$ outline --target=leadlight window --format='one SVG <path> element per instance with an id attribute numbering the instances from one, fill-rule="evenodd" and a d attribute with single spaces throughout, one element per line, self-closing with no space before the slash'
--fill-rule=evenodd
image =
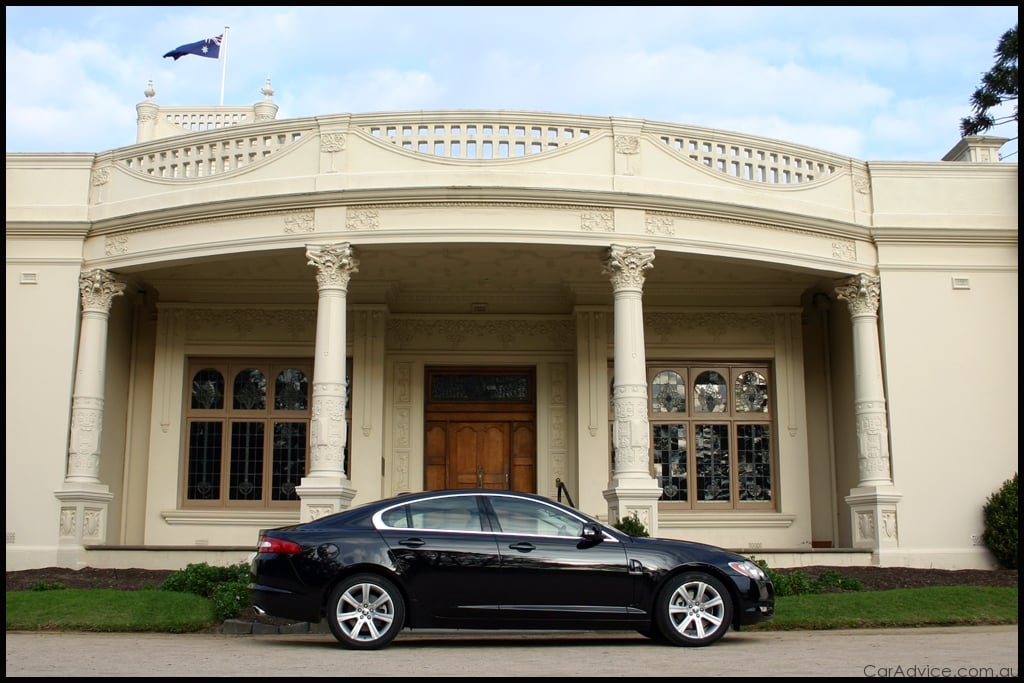
<path id="1" fill-rule="evenodd" d="M 186 403 L 186 453 L 183 491 L 185 506 L 210 507 L 295 507 L 298 503 L 297 487 L 308 469 L 312 366 L 310 359 L 268 360 L 195 359 L 189 362 L 190 394 Z"/>
<path id="2" fill-rule="evenodd" d="M 769 365 L 727 364 L 712 367 L 689 363 L 648 363 L 648 383 L 651 472 L 662 489 L 660 509 L 720 510 L 774 509 L 776 480 L 774 413 L 772 407 Z"/>

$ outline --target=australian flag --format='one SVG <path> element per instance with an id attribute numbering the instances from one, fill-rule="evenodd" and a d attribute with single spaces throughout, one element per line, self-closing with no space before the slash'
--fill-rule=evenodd
<path id="1" fill-rule="evenodd" d="M 175 61 L 182 57 L 190 54 L 214 59 L 218 59 L 223 35 L 213 37 L 193 43 L 183 45 L 163 55 L 163 58 L 172 57 Z"/>

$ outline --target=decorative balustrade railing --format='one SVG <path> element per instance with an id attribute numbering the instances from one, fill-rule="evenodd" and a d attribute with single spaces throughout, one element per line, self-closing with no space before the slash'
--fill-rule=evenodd
<path id="1" fill-rule="evenodd" d="M 758 145 L 743 144 L 715 139 L 667 134 L 660 134 L 657 139 L 693 161 L 720 172 L 739 179 L 765 184 L 781 185 L 804 184 L 826 178 L 837 171 L 836 163 L 820 159 L 815 159 L 794 150 L 774 149 L 762 143 Z"/>
<path id="2" fill-rule="evenodd" d="M 251 123 L 253 119 L 252 106 L 235 108 L 219 107 L 212 107 L 208 110 L 197 110 L 193 108 L 161 107 L 160 112 L 160 118 L 163 123 L 178 127 L 188 132 L 201 132 L 226 128 Z"/>
<path id="3" fill-rule="evenodd" d="M 337 135 L 358 132 L 407 152 L 455 161 L 500 161 L 531 157 L 562 150 L 600 134 L 614 134 L 616 152 L 629 155 L 641 153 L 640 139 L 663 145 L 679 158 L 741 181 L 774 186 L 806 185 L 824 180 L 849 164 L 849 159 L 803 146 L 726 132 L 639 120 L 518 112 L 473 112 L 445 111 L 434 114 L 421 112 L 380 113 L 238 125 L 227 118 L 218 120 L 201 115 L 193 120 L 178 120 L 174 125 L 206 131 L 166 138 L 123 149 L 114 159 L 139 174 L 168 179 L 197 179 L 239 170 L 276 154 L 296 142 L 321 131 L 332 139 L 331 153 L 345 148 L 337 143 Z"/>
<path id="4" fill-rule="evenodd" d="M 193 144 L 182 145 L 183 141 L 189 139 L 181 136 L 161 140 L 157 151 L 149 149 L 140 154 L 129 155 L 119 159 L 130 170 L 147 175 L 161 178 L 190 179 L 209 177 L 240 169 L 266 158 L 301 139 L 304 131 L 279 132 L 256 134 L 251 127 L 225 129 L 222 134 L 195 139 Z"/>
<path id="5" fill-rule="evenodd" d="M 364 130 L 373 136 L 390 142 L 406 150 L 450 159 L 505 159 L 535 155 L 561 148 L 590 136 L 589 128 L 551 124 L 543 125 L 510 122 L 502 123 L 464 121 L 455 123 L 427 123 L 375 125 L 365 126 Z"/>

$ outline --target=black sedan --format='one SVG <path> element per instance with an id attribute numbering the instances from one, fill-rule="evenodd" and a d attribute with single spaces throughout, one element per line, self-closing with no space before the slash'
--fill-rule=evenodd
<path id="1" fill-rule="evenodd" d="M 452 490 L 410 494 L 370 503 L 302 524 L 261 531 L 251 566 L 250 599 L 263 614 L 311 622 L 326 620 L 335 638 L 347 648 L 367 650 L 386 647 L 404 628 L 596 630 L 636 630 L 652 638 L 680 646 L 709 646 L 728 632 L 774 616 L 774 588 L 762 568 L 744 556 L 705 544 L 630 536 L 572 508 L 538 495 L 491 490 Z"/>

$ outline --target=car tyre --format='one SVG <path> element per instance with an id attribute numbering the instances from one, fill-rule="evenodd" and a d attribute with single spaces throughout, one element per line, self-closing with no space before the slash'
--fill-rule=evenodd
<path id="1" fill-rule="evenodd" d="M 371 574 L 359 574 L 348 578 L 336 586 L 329 597 L 327 619 L 332 634 L 346 648 L 356 650 L 374 650 L 383 648 L 391 643 L 404 626 L 405 614 L 405 601 L 398 587 L 391 581 L 383 577 Z"/>
<path id="2" fill-rule="evenodd" d="M 725 635 L 729 628 L 733 617 L 732 599 L 727 589 L 719 579 L 702 572 L 687 572 L 671 579 L 659 594 L 655 608 L 657 625 L 664 640 L 674 645 L 689 647 L 699 647 L 711 645 Z"/>

